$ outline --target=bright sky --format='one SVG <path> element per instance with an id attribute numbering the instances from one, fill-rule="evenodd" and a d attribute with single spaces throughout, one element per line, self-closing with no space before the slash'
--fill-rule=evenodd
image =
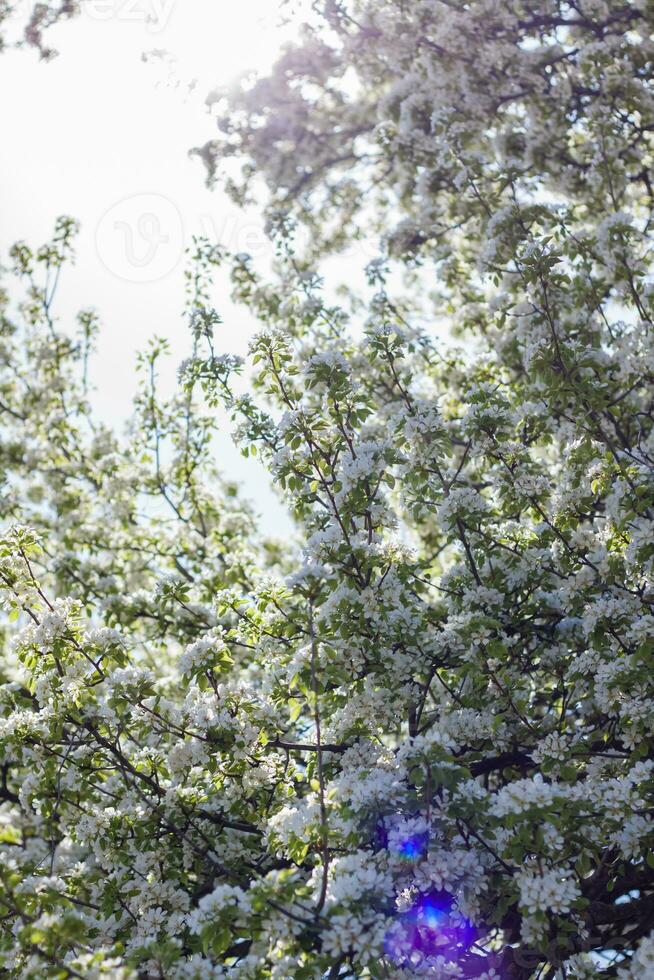
<path id="1" fill-rule="evenodd" d="M 104 417 L 117 421 L 125 417 L 134 388 L 134 355 L 154 333 L 168 337 L 172 344 L 171 375 L 186 351 L 187 336 L 180 316 L 183 306 L 183 249 L 193 234 L 202 233 L 244 252 L 265 249 L 255 217 L 242 215 L 218 192 L 205 189 L 202 163 L 188 157 L 188 149 L 215 135 L 215 126 L 203 103 L 208 91 L 248 69 L 266 70 L 291 29 L 279 27 L 276 0 L 86 0 L 81 16 L 52 30 L 47 38 L 61 54 L 52 63 L 41 63 L 33 51 L 7 52 L 0 59 L 0 128 L 4 150 L 0 154 L 0 254 L 19 238 L 36 245 L 48 239 L 57 214 L 70 214 L 82 222 L 77 264 L 64 281 L 59 308 L 62 317 L 72 317 L 78 308 L 96 307 L 104 324 L 95 369 L 97 404 Z M 226 437 L 219 443 L 226 473 L 244 482 L 246 492 L 263 515 L 266 526 L 283 532 L 288 526 L 283 511 L 266 487 L 257 463 L 243 460 Z M 223 293 L 216 300 L 225 321 L 222 349 L 242 353 L 255 326 L 243 310 L 232 307 Z M 169 50 L 177 57 L 176 75 L 184 81 L 199 80 L 192 94 L 184 85 L 176 86 L 164 62 L 143 63 L 142 53 L 153 49 Z"/>

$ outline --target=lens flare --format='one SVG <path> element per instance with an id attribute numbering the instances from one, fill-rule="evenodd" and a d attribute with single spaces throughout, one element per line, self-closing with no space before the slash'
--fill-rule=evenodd
<path id="1" fill-rule="evenodd" d="M 460 914 L 451 895 L 444 891 L 434 891 L 420 896 L 407 912 L 399 914 L 386 939 L 386 952 L 399 967 L 414 967 L 433 957 L 441 957 L 448 961 L 455 962 L 468 954 L 477 937 L 477 931 L 472 924 Z"/>
<path id="2" fill-rule="evenodd" d="M 396 848 L 396 855 L 403 860 L 410 861 L 414 861 L 418 860 L 424 856 L 427 850 L 429 839 L 428 834 L 424 833 L 422 834 L 414 835 L 400 841 Z"/>

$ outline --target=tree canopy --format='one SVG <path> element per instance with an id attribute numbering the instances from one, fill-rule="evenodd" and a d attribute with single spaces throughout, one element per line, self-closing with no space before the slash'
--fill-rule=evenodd
<path id="1" fill-rule="evenodd" d="M 276 268 L 262 273 L 251 258 L 198 239 L 188 252 L 188 351 L 174 396 L 163 397 L 157 381 L 166 341 L 156 339 L 139 360 L 142 382 L 126 434 L 113 433 L 90 409 L 87 379 L 98 317 L 83 310 L 74 329 L 56 319 L 56 289 L 72 253 L 75 225 L 65 218 L 42 248 L 14 247 L 2 297 L 0 391 L 2 655 L 0 698 L 0 964 L 8 977 L 227 978 L 621 978 L 654 978 L 654 689 L 654 379 L 652 247 L 653 7 L 650 2 L 487 0 L 325 0 L 269 75 L 217 99 L 220 137 L 198 151 L 239 203 L 265 194 Z M 266 538 L 214 451 L 218 407 L 229 414 L 236 443 L 262 461 L 295 519 L 297 545 Z M 221 350 L 221 317 L 210 303 L 212 276 L 227 267 L 234 294 L 260 321 L 245 364 Z M 321 276 L 321 262 L 336 249 L 377 246 L 363 285 L 334 301 Z"/>
<path id="2" fill-rule="evenodd" d="M 33 0 L 0 0 L 0 53 L 8 48 L 25 47 L 32 47 L 37 49 L 42 59 L 49 60 L 57 54 L 55 49 L 47 45 L 46 40 L 47 31 L 58 22 L 76 15 L 79 11 L 82 0 L 46 0 L 46 2 L 33 2 Z"/>

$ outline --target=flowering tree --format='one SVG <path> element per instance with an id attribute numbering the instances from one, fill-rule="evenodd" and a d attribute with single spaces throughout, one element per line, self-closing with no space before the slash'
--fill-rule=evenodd
<path id="1" fill-rule="evenodd" d="M 0 961 L 7 976 L 190 978 L 616 977 L 654 977 L 653 664 L 654 367 L 651 250 L 654 12 L 649 3 L 420 0 L 328 3 L 270 76 L 236 93 L 221 118 L 222 138 L 200 152 L 241 201 L 263 176 L 271 188 L 270 231 L 278 250 L 275 275 L 262 278 L 251 260 L 198 241 L 189 256 L 188 305 L 191 346 L 175 396 L 162 399 L 156 379 L 165 344 L 157 340 L 141 358 L 142 384 L 127 435 L 120 439 L 91 415 L 85 382 L 97 319 L 84 311 L 74 335 L 53 318 L 56 286 L 75 228 L 62 219 L 48 247 L 12 251 L 24 298 L 4 298 L 0 379 L 3 486 L 0 579 L 7 614 L 0 700 Z M 299 530 L 297 551 L 260 538 L 248 509 L 215 469 L 213 438 L 217 406 L 228 409 L 242 452 L 258 454 L 282 491 Z M 255 312 L 263 327 L 251 344 L 249 388 L 239 377 L 243 364 L 220 352 L 220 317 L 208 302 L 212 271 L 228 263 L 236 297 Z M 331 249 L 378 233 L 380 256 L 367 265 L 368 288 L 338 306 L 325 297 L 315 263 Z M 297 220 L 309 226 L 313 246 L 302 255 L 293 244 Z"/>
<path id="2" fill-rule="evenodd" d="M 45 43 L 44 32 L 59 21 L 73 16 L 79 12 L 79 0 L 47 0 L 47 2 L 29 2 L 29 0 L 0 0 L 0 32 L 12 21 L 20 25 L 18 41 L 8 41 L 6 35 L 0 34 L 0 52 L 7 47 L 30 45 L 36 48 L 42 58 L 48 60 L 56 55 L 56 51 Z"/>

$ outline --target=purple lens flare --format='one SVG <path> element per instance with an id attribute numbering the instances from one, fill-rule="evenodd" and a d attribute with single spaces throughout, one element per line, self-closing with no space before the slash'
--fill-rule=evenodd
<path id="1" fill-rule="evenodd" d="M 432 957 L 442 957 L 446 960 L 455 962 L 468 954 L 477 937 L 477 929 L 458 912 L 452 895 L 445 891 L 437 890 L 419 896 L 409 910 L 398 915 L 395 925 L 389 931 L 386 943 L 386 952 L 398 966 L 412 967 Z"/>
<path id="2" fill-rule="evenodd" d="M 417 861 L 426 855 L 429 842 L 429 836 L 426 832 L 408 837 L 400 842 L 393 850 L 394 855 L 406 861 Z"/>

